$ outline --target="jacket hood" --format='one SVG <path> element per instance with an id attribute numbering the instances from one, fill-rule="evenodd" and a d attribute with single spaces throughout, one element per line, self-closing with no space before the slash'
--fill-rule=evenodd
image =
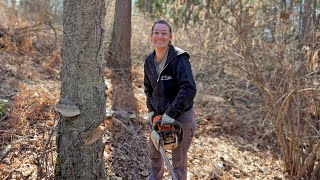
<path id="1" fill-rule="evenodd" d="M 172 45 L 169 45 L 169 50 L 167 59 L 166 64 L 167 64 L 176 59 L 177 56 L 181 56 L 183 55 L 187 56 L 188 60 L 190 57 L 190 56 L 188 52 L 181 49 Z M 147 58 L 148 60 L 149 58 L 153 60 L 155 55 L 155 51 L 154 49 L 153 53 L 150 54 L 151 57 Z"/>

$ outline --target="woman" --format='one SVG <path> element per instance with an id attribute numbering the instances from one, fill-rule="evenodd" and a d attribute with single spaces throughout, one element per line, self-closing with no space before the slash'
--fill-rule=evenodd
<path id="1" fill-rule="evenodd" d="M 162 115 L 162 123 L 171 123 L 178 120 L 182 125 L 183 131 L 183 137 L 181 143 L 177 148 L 172 150 L 172 157 L 174 170 L 179 180 L 187 179 L 187 152 L 190 146 L 195 129 L 195 120 L 193 106 L 193 100 L 196 94 L 196 87 L 189 60 L 189 54 L 181 49 L 176 47 L 171 44 L 172 34 L 172 30 L 169 24 L 164 20 L 159 20 L 154 23 L 151 30 L 151 39 L 154 50 L 145 60 L 144 69 L 144 80 L 145 92 L 147 99 L 147 107 L 149 112 L 148 117 L 148 121 L 152 121 L 152 118 L 158 115 Z M 149 140 L 149 151 L 151 162 L 151 173 L 148 179 L 153 180 L 158 180 L 162 179 L 164 171 L 164 163 L 159 152 L 155 148 L 151 140 Z"/>

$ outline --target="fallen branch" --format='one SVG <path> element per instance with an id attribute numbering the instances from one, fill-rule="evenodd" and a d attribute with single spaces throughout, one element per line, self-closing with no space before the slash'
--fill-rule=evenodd
<path id="1" fill-rule="evenodd" d="M 106 111 L 106 117 L 108 118 L 116 116 L 119 116 L 123 118 L 133 119 L 137 117 L 135 113 L 134 112 L 120 111 Z"/>
<path id="2" fill-rule="evenodd" d="M 23 142 L 35 142 L 38 140 L 32 139 L 20 139 L 12 142 L 4 148 L 2 149 L 4 150 L 0 151 L 0 163 L 9 153 L 10 152 L 14 149 L 15 145 L 16 145 Z"/>
<path id="3" fill-rule="evenodd" d="M 12 149 L 12 145 L 10 144 L 6 146 L 0 153 L 0 162 L 3 160 Z"/>
<path id="4" fill-rule="evenodd" d="M 231 162 L 222 157 L 219 159 L 225 164 L 228 166 L 229 166 L 233 168 L 237 168 L 235 169 L 239 170 L 240 173 L 247 177 L 251 177 L 251 175 L 241 169 L 240 168 L 239 166 L 234 163 Z"/>

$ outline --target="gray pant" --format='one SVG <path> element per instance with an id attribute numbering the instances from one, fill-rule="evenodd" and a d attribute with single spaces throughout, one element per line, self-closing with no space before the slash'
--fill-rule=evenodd
<path id="1" fill-rule="evenodd" d="M 191 144 L 192 139 L 195 131 L 195 119 L 193 107 L 192 109 L 184 113 L 175 120 L 179 121 L 182 125 L 183 131 L 183 136 L 181 144 L 175 149 L 172 150 L 172 164 L 174 168 L 174 170 L 179 180 L 186 180 L 187 178 L 187 153 Z M 161 180 L 163 176 L 164 170 L 164 163 L 160 153 L 157 151 L 153 144 L 151 140 L 149 138 L 149 153 L 151 161 L 151 173 L 149 177 L 147 178 L 150 180 Z"/>

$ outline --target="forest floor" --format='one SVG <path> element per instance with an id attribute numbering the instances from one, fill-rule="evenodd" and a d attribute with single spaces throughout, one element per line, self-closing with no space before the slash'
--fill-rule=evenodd
<path id="1" fill-rule="evenodd" d="M 36 179 L 40 177 L 44 179 L 52 179 L 54 171 L 55 151 L 55 138 L 54 129 L 59 117 L 53 108 L 59 98 L 60 88 L 59 75 L 61 60 L 59 51 L 52 51 L 45 53 L 40 52 L 32 47 L 26 39 L 19 48 L 1 47 L 0 52 L 0 160 L 0 179 Z M 200 98 L 204 93 L 198 92 L 195 106 L 196 114 L 196 130 L 192 145 L 189 151 L 188 172 L 189 179 L 287 179 L 284 170 L 284 164 L 275 145 L 266 143 L 256 138 L 255 131 L 229 122 L 218 121 L 206 113 L 210 110 L 210 106 L 198 108 L 197 103 L 203 103 Z M 133 66 L 133 84 L 135 95 L 143 109 L 141 115 L 127 123 L 134 125 L 130 132 L 112 120 L 106 122 L 107 128 L 104 139 L 106 146 L 104 154 L 107 170 L 111 179 L 145 179 L 150 172 L 147 145 L 149 131 L 146 125 L 141 122 L 145 110 L 142 80 L 143 72 L 140 66 Z M 164 178 L 169 179 L 168 171 L 166 169 Z M 216 103 L 220 103 L 218 98 Z"/>
<path id="2" fill-rule="evenodd" d="M 54 159 L 46 156 L 47 160 L 40 159 L 47 155 L 43 150 L 55 152 L 54 137 L 50 136 L 57 121 L 57 117 L 53 111 L 53 106 L 58 99 L 59 87 L 58 72 L 45 70 L 45 66 L 29 57 L 0 51 L 1 67 L 0 93 L 1 101 L 5 102 L 8 114 L 1 118 L 0 124 L 1 146 L 1 167 L 0 175 L 1 179 L 19 178 L 26 179 L 32 179 L 38 176 L 40 171 L 51 173 L 46 177 L 52 177 L 52 164 L 40 161 L 54 161 Z M 219 175 L 221 179 L 285 179 L 284 175 L 283 164 L 278 154 L 273 150 L 272 145 L 260 145 L 258 140 L 255 140 L 254 135 L 246 133 L 246 129 L 241 127 L 234 127 L 230 124 L 217 124 L 214 119 L 207 118 L 201 109 L 196 108 L 197 122 L 197 127 L 191 148 L 189 152 L 189 179 L 218 179 Z M 143 179 L 150 173 L 147 149 L 148 130 L 145 124 L 135 123 L 133 134 L 120 126 L 116 125 L 110 120 L 105 140 L 106 144 L 105 155 L 107 170 L 112 179 Z M 141 84 L 135 84 L 136 90 L 143 92 Z M 10 146 L 10 150 L 4 155 L 3 151 Z M 142 76 L 143 72 L 139 71 L 138 76 Z M 47 166 L 47 170 L 38 170 Z M 142 97 L 143 93 L 136 96 Z M 169 175 L 166 170 L 166 178 Z M 36 142 L 41 140 L 45 143 Z"/>

